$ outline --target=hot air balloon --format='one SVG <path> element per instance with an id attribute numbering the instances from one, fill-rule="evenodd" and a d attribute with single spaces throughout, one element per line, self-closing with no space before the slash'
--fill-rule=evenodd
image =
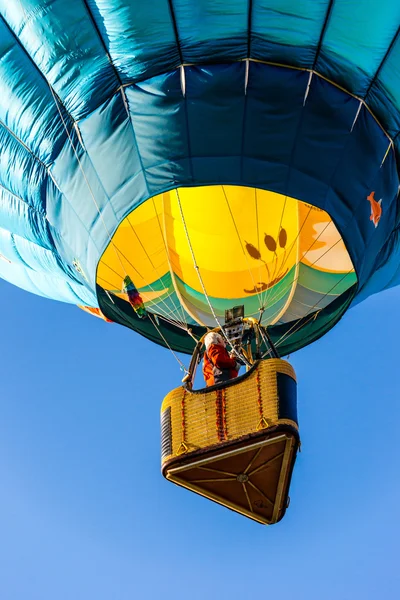
<path id="1" fill-rule="evenodd" d="M 327 333 L 351 306 L 400 282 L 398 228 L 400 97 L 400 3 L 390 0 L 159 0 L 0 0 L 0 277 L 41 296 L 76 304 L 96 315 L 125 326 L 170 349 L 182 366 L 178 353 L 194 354 L 181 386 L 166 396 L 162 410 L 162 464 L 165 477 L 262 523 L 275 523 L 285 513 L 290 477 L 299 443 L 294 370 L 280 357 L 296 351 Z M 194 391 L 194 370 L 201 357 L 204 334 L 211 330 L 220 330 L 247 366 L 247 373 L 221 388 Z"/>

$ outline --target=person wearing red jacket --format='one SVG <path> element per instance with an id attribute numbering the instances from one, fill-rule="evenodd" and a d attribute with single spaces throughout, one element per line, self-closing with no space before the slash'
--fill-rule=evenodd
<path id="1" fill-rule="evenodd" d="M 225 342 L 222 336 L 215 332 L 209 332 L 204 339 L 204 343 L 206 348 L 203 361 L 203 374 L 207 387 L 220 383 L 227 382 L 232 379 L 237 377 L 240 369 L 241 364 L 227 352 Z"/>

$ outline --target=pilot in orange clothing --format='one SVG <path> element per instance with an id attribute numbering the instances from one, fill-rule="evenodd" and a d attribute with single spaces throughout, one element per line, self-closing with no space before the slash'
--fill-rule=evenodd
<path id="1" fill-rule="evenodd" d="M 227 351 L 225 346 L 225 342 L 222 336 L 215 332 L 210 332 L 205 337 L 204 341 L 206 349 L 203 362 L 203 374 L 207 387 L 220 383 L 225 382 L 237 377 L 241 365 L 236 359 L 231 357 Z"/>

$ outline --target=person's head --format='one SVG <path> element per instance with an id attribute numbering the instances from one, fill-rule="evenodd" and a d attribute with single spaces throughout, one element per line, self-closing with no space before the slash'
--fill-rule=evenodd
<path id="1" fill-rule="evenodd" d="M 219 345 L 225 347 L 225 341 L 223 337 L 219 333 L 215 332 L 210 332 L 205 336 L 204 341 L 204 343 L 207 351 L 211 345 Z"/>

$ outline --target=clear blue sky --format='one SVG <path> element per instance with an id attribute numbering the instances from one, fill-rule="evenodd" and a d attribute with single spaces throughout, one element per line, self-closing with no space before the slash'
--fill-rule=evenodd
<path id="1" fill-rule="evenodd" d="M 345 600 L 397 598 L 400 584 L 399 553 L 400 458 L 399 291 L 395 290 L 374 297 L 349 312 L 337 327 L 320 341 L 291 357 L 298 376 L 299 412 L 303 449 L 297 461 L 291 491 L 291 505 L 284 519 L 274 527 L 263 527 L 162 480 L 159 465 L 159 408 L 164 395 L 179 383 L 180 373 L 171 354 L 122 327 L 103 323 L 74 307 L 44 300 L 0 282 L 1 297 L 0 504 L 0 600 L 169 600 L 272 598 L 310 600 Z"/>

